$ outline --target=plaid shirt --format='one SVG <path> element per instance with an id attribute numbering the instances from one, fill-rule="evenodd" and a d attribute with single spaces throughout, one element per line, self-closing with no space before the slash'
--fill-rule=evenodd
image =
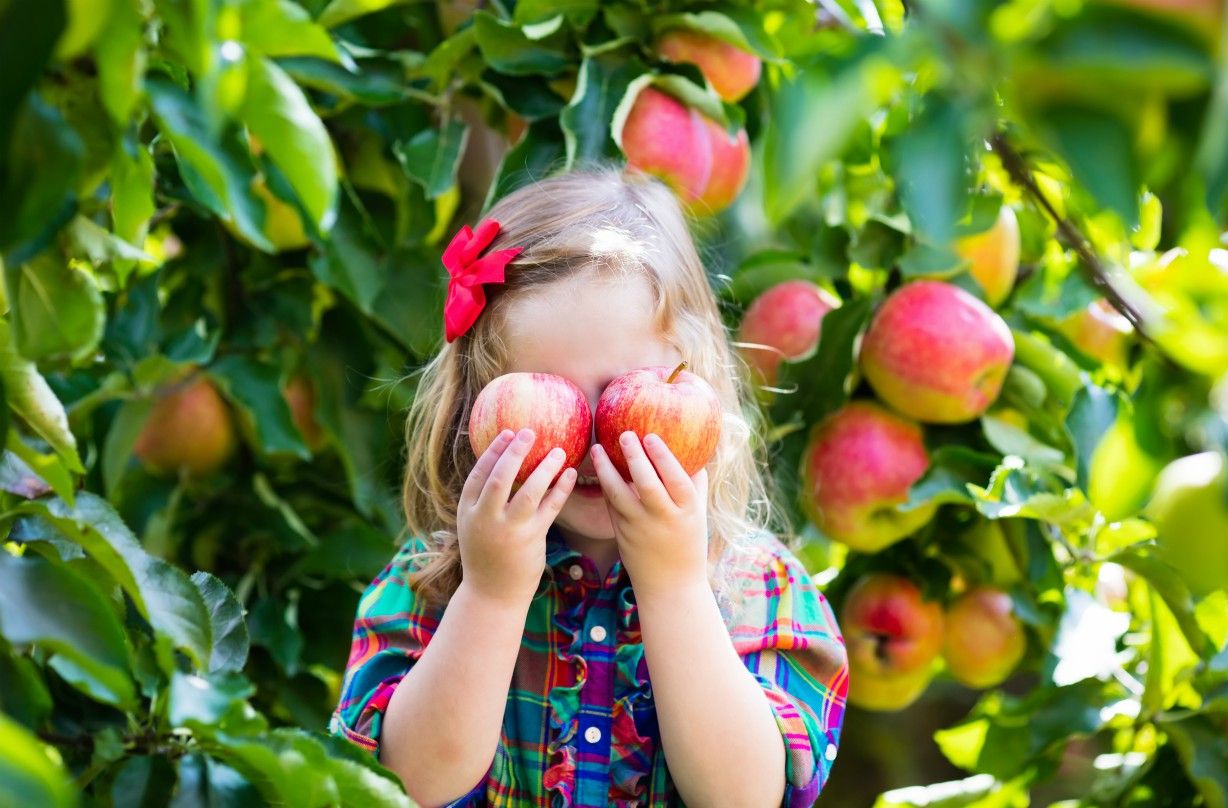
<path id="1" fill-rule="evenodd" d="M 673 806 L 683 804 L 668 774 L 660 739 L 634 595 L 623 567 L 617 561 L 603 581 L 591 560 L 568 548 L 553 528 L 547 540 L 547 571 L 530 607 L 508 698 L 500 741 L 487 776 L 454 806 Z M 784 806 L 811 806 L 826 782 L 837 751 L 847 691 L 847 664 L 842 638 L 829 605 L 795 557 L 770 536 L 749 565 L 740 570 L 726 621 L 735 649 L 766 694 L 786 745 L 786 788 Z M 422 608 L 406 583 L 406 574 L 421 562 L 411 557 L 425 548 L 419 540 L 407 543 L 370 585 L 360 601 L 340 703 L 330 722 L 331 731 L 377 753 L 383 716 L 395 688 L 430 641 L 443 611 Z"/>

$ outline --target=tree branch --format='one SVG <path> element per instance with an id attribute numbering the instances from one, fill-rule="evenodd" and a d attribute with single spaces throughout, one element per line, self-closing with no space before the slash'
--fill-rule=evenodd
<path id="1" fill-rule="evenodd" d="M 1127 301 L 1114 286 L 1107 270 L 1082 232 L 1068 219 L 1060 215 L 1038 186 L 1031 172 L 1023 158 L 1008 141 L 1003 132 L 995 132 L 990 139 L 990 145 L 998 155 L 1012 180 L 1028 192 L 1045 211 L 1056 225 L 1059 241 L 1078 255 L 1080 264 L 1091 283 L 1102 292 L 1111 305 L 1127 319 L 1140 337 L 1154 345 L 1155 341 L 1148 333 L 1142 313 Z"/>

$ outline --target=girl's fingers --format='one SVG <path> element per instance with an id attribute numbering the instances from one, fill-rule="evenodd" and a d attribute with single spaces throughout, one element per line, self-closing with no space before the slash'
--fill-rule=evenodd
<path id="1" fill-rule="evenodd" d="M 667 445 L 658 435 L 650 433 L 642 440 L 645 450 L 667 492 L 676 506 L 685 507 L 692 502 L 694 494 L 694 485 L 691 479 Z"/>
<path id="2" fill-rule="evenodd" d="M 482 491 L 481 498 L 503 507 L 508 503 L 512 486 L 525 458 L 533 444 L 536 436 L 532 430 L 526 428 L 520 430 L 512 442 L 498 459 Z"/>
<path id="3" fill-rule="evenodd" d="M 618 515 L 626 516 L 630 514 L 635 505 L 635 494 L 624 480 L 600 444 L 596 442 L 591 448 L 596 474 L 607 501 Z"/>
<path id="4" fill-rule="evenodd" d="M 641 502 L 650 509 L 659 510 L 670 504 L 670 497 L 657 474 L 656 470 L 646 454 L 639 438 L 635 433 L 627 431 L 620 435 L 619 443 L 634 482 Z"/>
<path id="5" fill-rule="evenodd" d="M 579 474 L 576 469 L 570 467 L 564 469 L 558 480 L 542 500 L 537 512 L 551 522 L 556 518 L 569 498 Z"/>
<path id="6" fill-rule="evenodd" d="M 471 503 L 476 502 L 495 464 L 516 434 L 510 430 L 506 429 L 499 433 L 477 460 L 466 480 L 460 498 L 462 503 Z"/>
<path id="7" fill-rule="evenodd" d="M 555 476 L 559 472 L 566 460 L 566 454 L 561 448 L 555 447 L 547 454 L 514 495 L 509 505 L 509 514 L 518 517 L 527 517 L 534 513 Z"/>

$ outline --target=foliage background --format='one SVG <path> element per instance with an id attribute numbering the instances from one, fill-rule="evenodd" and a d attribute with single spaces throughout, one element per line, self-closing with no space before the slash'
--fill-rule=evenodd
<path id="1" fill-rule="evenodd" d="M 552 171 L 591 159 L 619 159 L 615 115 L 638 77 L 650 73 L 752 139 L 751 183 L 733 208 L 695 228 L 732 326 L 757 292 L 782 278 L 809 277 L 836 291 L 846 304 L 828 317 L 816 356 L 786 367 L 783 386 L 797 389 L 770 402 L 779 482 L 791 496 L 805 431 L 857 389 L 853 349 L 876 301 L 904 279 L 935 273 L 974 289 L 946 245 L 1011 203 L 1022 221 L 1024 278 L 1003 310 L 1020 346 L 1002 401 L 1023 418 L 927 431 L 935 462 L 912 498 L 943 502 L 938 517 L 913 538 L 872 557 L 844 553 L 795 514 L 807 562 L 837 601 L 854 577 L 874 568 L 904 571 L 943 598 L 954 574 L 975 576 L 975 557 L 953 539 L 980 518 L 1001 519 L 1026 573 L 1011 593 L 1032 637 L 1027 662 L 1002 690 L 978 695 L 943 679 L 900 717 L 851 711 L 827 802 L 868 805 L 885 789 L 952 781 L 878 797 L 880 805 L 1228 805 L 1228 600 L 1222 591 L 1197 591 L 1155 552 L 1155 528 L 1140 514 L 1159 468 L 1177 456 L 1228 449 L 1228 257 L 1221 239 L 1228 207 L 1228 14 L 1163 10 L 1161 1 L 989 0 L 692 2 L 441 3 L 376 0 L 0 0 L 0 241 L 7 312 L 0 324 L 5 545 L 0 564 L 0 803 L 51 805 L 406 804 L 397 784 L 363 755 L 321 732 L 335 702 L 357 596 L 399 541 L 400 426 L 418 367 L 440 340 L 441 242 L 501 194 Z M 135 460 L 132 449 L 161 389 L 204 376 L 219 390 L 239 432 L 239 450 L 213 475 L 156 475 Z M 708 31 L 754 51 L 766 62 L 759 88 L 737 105 L 721 104 L 694 68 L 661 62 L 651 48 L 656 32 L 677 24 Z M 1145 332 L 1122 362 L 1104 363 L 1077 350 L 1059 323 L 1106 294 Z M 315 426 L 294 418 L 282 389 L 309 379 Z"/>

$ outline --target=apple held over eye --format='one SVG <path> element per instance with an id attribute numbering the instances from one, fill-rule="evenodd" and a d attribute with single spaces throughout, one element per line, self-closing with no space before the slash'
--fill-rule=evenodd
<path id="1" fill-rule="evenodd" d="M 650 433 L 659 435 L 688 474 L 693 475 L 706 465 L 716 451 L 721 431 L 722 409 L 718 395 L 709 383 L 685 369 L 688 363 L 684 362 L 673 368 L 660 366 L 633 370 L 613 380 L 603 392 L 599 400 L 595 416 L 597 440 L 625 480 L 633 479 L 619 443 L 622 432 L 631 431 L 641 438 Z"/>
<path id="2" fill-rule="evenodd" d="M 475 456 L 480 456 L 504 429 L 516 430 L 531 428 L 537 436 L 516 477 L 516 484 L 523 483 L 552 448 L 559 447 L 566 453 L 565 468 L 578 466 L 587 451 L 592 428 L 592 414 L 585 395 L 572 381 L 556 375 L 543 373 L 516 372 L 499 376 L 486 385 L 474 401 L 469 420 L 469 440 Z"/>
<path id="3" fill-rule="evenodd" d="M 849 683 L 849 701 L 868 710 L 894 711 L 906 707 L 919 697 L 933 677 L 935 662 L 942 648 L 944 615 L 939 603 L 924 600 L 920 589 L 909 579 L 891 574 L 875 573 L 858 580 L 846 595 L 840 617 L 850 664 Z"/>

